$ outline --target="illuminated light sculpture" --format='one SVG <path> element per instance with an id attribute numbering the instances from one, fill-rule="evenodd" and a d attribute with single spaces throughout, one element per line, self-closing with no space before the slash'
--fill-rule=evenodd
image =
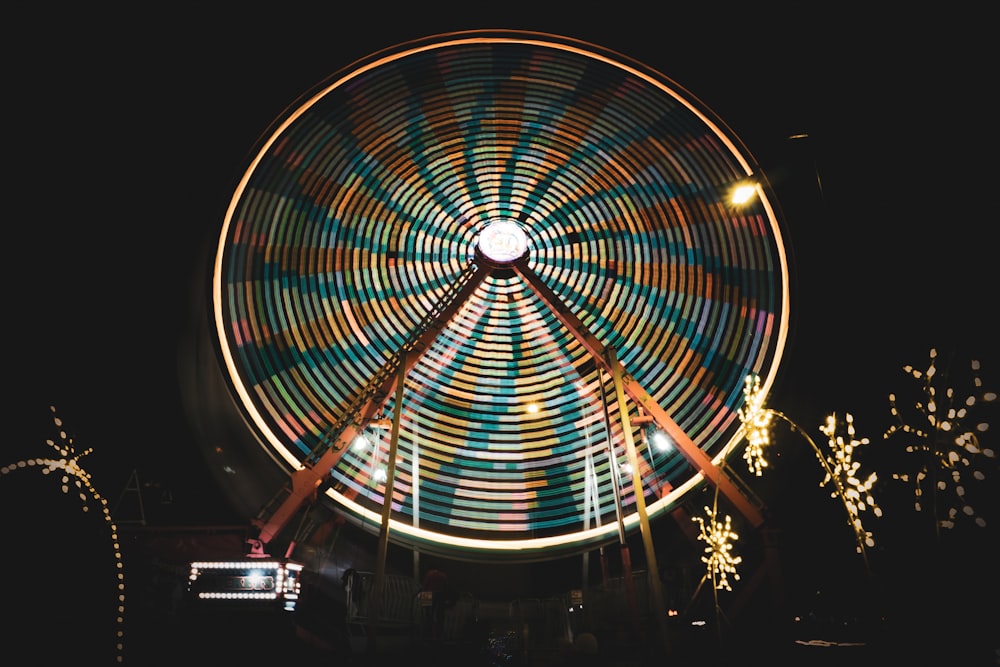
<path id="1" fill-rule="evenodd" d="M 826 473 L 820 487 L 832 484 L 831 497 L 841 501 L 848 516 L 848 521 L 855 536 L 857 552 L 864 558 L 867 567 L 867 549 L 875 545 L 872 533 L 864 527 L 860 514 L 869 508 L 877 518 L 883 515 L 872 494 L 872 488 L 877 480 L 877 474 L 873 472 L 864 477 L 860 470 L 860 463 L 854 459 L 854 452 L 858 447 L 869 443 L 869 438 L 857 439 L 852 415 L 846 414 L 846 434 L 838 432 L 839 424 L 835 415 L 829 416 L 819 430 L 827 436 L 830 453 L 825 455 L 813 438 L 783 413 L 764 407 L 764 396 L 757 378 L 748 375 L 744 384 L 744 405 L 738 413 L 743 425 L 742 435 L 748 441 L 743 455 L 751 472 L 760 477 L 767 466 L 766 450 L 770 443 L 770 429 L 774 417 L 783 420 L 809 444 Z"/>
<path id="2" fill-rule="evenodd" d="M 872 488 L 877 481 L 877 475 L 874 471 L 864 478 L 860 473 L 860 463 L 854 459 L 854 451 L 860 446 L 870 443 L 869 438 L 855 439 L 855 429 L 852 414 L 845 415 L 846 435 L 838 432 L 839 423 L 835 415 L 828 416 L 825 424 L 819 428 L 827 437 L 830 453 L 823 458 L 826 475 L 819 486 L 833 485 L 831 498 L 840 498 L 843 502 L 858 541 L 858 553 L 864 553 L 864 547 L 872 548 L 874 544 L 872 533 L 864 528 L 859 513 L 869 508 L 877 518 L 882 516 L 881 508 L 876 504 L 871 492 Z"/>
<path id="3" fill-rule="evenodd" d="M 770 188 L 750 154 L 722 121 L 682 87 L 640 63 L 588 43 L 550 35 L 510 31 L 471 31 L 417 40 L 368 56 L 329 78 L 288 108 L 256 151 L 232 198 L 219 239 L 213 277 L 214 324 L 227 375 L 255 439 L 292 479 L 276 513 L 261 520 L 262 541 L 268 541 L 317 490 L 352 522 L 373 532 L 387 506 L 394 540 L 452 557 L 527 560 L 585 551 L 615 538 L 620 517 L 629 530 L 639 527 L 641 497 L 651 518 L 675 508 L 687 491 L 706 483 L 736 487 L 713 469 L 737 436 L 743 378 L 752 372 L 771 384 L 786 344 L 789 294 L 787 260 Z M 384 485 L 374 483 L 376 448 L 351 446 L 375 413 L 398 415 L 396 471 Z M 640 416 L 637 396 L 675 424 L 670 449 L 649 448 L 627 418 Z M 624 457 L 628 437 L 638 443 L 638 467 L 619 481 L 614 462 Z M 615 372 L 631 392 L 629 405 L 612 401 Z M 753 195 L 738 206 L 729 200 L 735 186 L 752 184 Z M 595 349 L 616 351 L 620 365 L 611 370 Z M 744 500 L 744 510 L 761 522 L 759 508 Z"/>
<path id="4" fill-rule="evenodd" d="M 116 662 L 123 663 L 124 633 L 125 590 L 123 562 L 117 527 L 113 519 L 106 499 L 96 490 L 91 481 L 91 476 L 80 464 L 81 459 L 92 452 L 92 447 L 77 453 L 71 437 L 66 432 L 54 406 L 50 406 L 58 436 L 58 442 L 52 439 L 46 439 L 46 444 L 55 451 L 58 458 L 36 458 L 21 460 L 0 468 L 0 476 L 24 470 L 37 470 L 47 476 L 61 471 L 60 489 L 63 494 L 76 493 L 82 503 L 81 510 L 86 513 L 90 511 L 90 502 L 98 503 L 104 521 L 109 530 L 116 565 L 117 591 L 118 605 L 115 620 L 115 640 Z"/>
<path id="5" fill-rule="evenodd" d="M 774 413 L 770 410 L 764 408 L 764 395 L 761 390 L 759 376 L 746 376 L 744 388 L 744 394 L 745 400 L 743 406 L 739 409 L 738 414 L 745 431 L 745 436 L 747 443 L 743 453 L 743 458 L 747 462 L 749 470 L 756 476 L 762 476 L 764 470 L 768 465 L 765 453 L 766 449 L 770 443 L 770 425 Z"/>
<path id="6" fill-rule="evenodd" d="M 735 554 L 733 550 L 734 543 L 739 537 L 732 529 L 732 517 L 728 514 L 722 522 L 717 521 L 717 512 L 715 508 L 704 507 L 708 519 L 696 516 L 692 518 L 699 524 L 700 530 L 698 538 L 706 543 L 705 554 L 701 558 L 702 562 L 706 564 L 706 574 L 710 579 L 715 590 L 724 589 L 728 591 L 733 591 L 729 580 L 739 581 L 740 577 L 736 567 L 742 562 L 742 557 Z"/>
<path id="7" fill-rule="evenodd" d="M 884 440 L 899 434 L 909 436 L 904 450 L 917 459 L 916 471 L 894 473 L 892 478 L 915 485 L 915 511 L 923 511 L 924 484 L 929 483 L 936 529 L 953 529 L 959 517 L 967 517 L 980 527 L 987 526 L 986 518 L 978 515 L 967 496 L 966 482 L 968 478 L 981 482 L 986 478 L 980 465 L 983 459 L 995 459 L 995 451 L 983 446 L 979 437 L 990 428 L 987 422 L 978 422 L 966 427 L 976 407 L 996 401 L 997 393 L 983 389 L 979 362 L 973 359 L 970 365 L 973 390 L 964 399 L 956 396 L 952 386 L 946 387 L 941 397 L 935 384 L 937 351 L 931 348 L 929 367 L 923 372 L 908 365 L 902 367 L 905 372 L 920 383 L 924 399 L 914 403 L 921 422 L 929 425 L 929 430 L 905 421 L 898 407 L 895 393 L 889 396 L 891 414 L 898 421 L 884 433 Z M 938 514 L 939 503 L 950 488 L 955 503 L 947 507 L 943 517 Z"/>
<path id="8" fill-rule="evenodd" d="M 698 540 L 705 542 L 704 553 L 700 558 L 707 568 L 692 598 L 693 603 L 706 581 L 710 582 L 716 618 L 716 627 L 719 639 L 722 639 L 722 619 L 724 615 L 719 598 L 719 590 L 733 591 L 730 581 L 739 581 L 740 575 L 736 567 L 742 563 L 742 557 L 736 554 L 734 550 L 735 543 L 739 538 L 738 534 L 732 530 L 732 516 L 726 515 L 723 522 L 718 521 L 718 490 L 716 490 L 712 507 L 704 507 L 706 517 L 695 516 L 691 519 L 699 525 Z"/>

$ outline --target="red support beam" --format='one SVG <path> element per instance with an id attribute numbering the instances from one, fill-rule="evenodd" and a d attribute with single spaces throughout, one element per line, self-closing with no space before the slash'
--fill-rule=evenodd
<path id="1" fill-rule="evenodd" d="M 332 443 L 314 464 L 294 471 L 291 475 L 291 492 L 267 519 L 254 521 L 260 530 L 259 541 L 266 545 L 281 532 L 303 506 L 315 501 L 319 488 L 342 457 L 347 447 L 382 410 L 387 398 L 395 392 L 400 377 L 405 377 L 418 362 L 451 319 L 466 302 L 478 286 L 496 267 L 480 262 L 468 279 L 423 331 L 404 352 L 403 372 L 385 372 L 383 382 L 361 406 Z"/>
<path id="2" fill-rule="evenodd" d="M 735 484 L 686 433 L 637 381 L 625 372 L 616 359 L 609 361 L 605 346 L 586 328 L 583 323 L 541 279 L 538 275 L 527 266 L 526 258 L 513 264 L 514 270 L 524 279 L 536 294 L 590 353 L 596 363 L 613 375 L 621 374 L 623 389 L 644 413 L 649 415 L 672 439 L 680 452 L 710 483 L 714 484 L 755 527 L 762 525 L 765 519 L 760 511 Z"/>

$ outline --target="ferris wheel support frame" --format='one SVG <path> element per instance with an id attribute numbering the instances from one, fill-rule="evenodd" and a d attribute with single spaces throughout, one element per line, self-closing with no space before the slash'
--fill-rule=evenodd
<path id="1" fill-rule="evenodd" d="M 617 386 L 634 401 L 639 408 L 672 438 L 679 451 L 702 475 L 704 479 L 718 488 L 756 529 L 764 523 L 763 513 L 739 488 L 727 474 L 687 434 L 637 381 L 625 371 L 611 348 L 602 344 L 528 265 L 529 252 L 511 261 L 497 261 L 486 256 L 477 247 L 475 269 L 461 287 L 426 326 L 388 365 L 395 363 L 399 372 L 386 372 L 380 386 L 370 393 L 353 415 L 347 415 L 346 425 L 328 449 L 311 465 L 305 464 L 291 474 L 291 485 L 285 489 L 288 493 L 274 512 L 268 516 L 265 509 L 253 522 L 259 530 L 259 537 L 251 542 L 253 555 L 265 556 L 263 548 L 279 534 L 303 506 L 316 500 L 321 488 L 328 482 L 330 473 L 344 455 L 347 446 L 380 412 L 389 396 L 398 389 L 406 375 L 416 364 L 451 319 L 484 279 L 497 269 L 513 269 L 589 353 L 596 363 L 613 377 Z M 286 552 L 287 557 L 296 546 L 293 539 Z M 623 405 L 620 413 L 627 420 L 627 411 Z M 642 494 L 636 486 L 636 498 L 642 500 Z"/>
<path id="2" fill-rule="evenodd" d="M 523 260 L 513 264 L 513 269 L 530 285 L 533 290 L 589 352 L 595 361 L 614 377 L 620 376 L 623 390 L 632 398 L 634 402 L 650 416 L 654 422 L 670 436 L 681 453 L 703 476 L 710 483 L 715 485 L 756 528 L 765 522 L 761 511 L 711 459 L 632 376 L 628 374 L 615 357 L 608 354 L 608 348 L 589 332 L 581 320 L 569 310 L 557 296 Z"/>
<path id="3" fill-rule="evenodd" d="M 353 415 L 347 415 L 346 424 L 333 442 L 314 464 L 303 463 L 303 467 L 292 472 L 290 484 L 283 489 L 288 493 L 273 512 L 263 508 L 253 523 L 260 531 L 252 549 L 256 554 L 263 555 L 263 548 L 279 534 L 303 506 L 316 500 L 321 487 L 329 480 L 330 473 L 346 452 L 347 445 L 371 423 L 376 420 L 388 397 L 394 393 L 402 378 L 413 368 L 450 320 L 483 280 L 491 273 L 494 267 L 481 262 L 447 304 L 443 304 L 437 316 L 429 320 L 424 330 L 405 346 L 400 355 L 390 360 L 387 366 L 397 365 L 397 369 L 383 369 L 390 371 L 401 369 L 401 372 L 385 372 L 383 381 L 362 403 Z M 288 554 L 295 548 L 294 540 L 288 547 Z"/>

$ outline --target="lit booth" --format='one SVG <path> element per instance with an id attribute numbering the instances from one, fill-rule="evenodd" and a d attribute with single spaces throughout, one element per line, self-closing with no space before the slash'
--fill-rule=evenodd
<path id="1" fill-rule="evenodd" d="M 187 590 L 192 603 L 230 608 L 294 611 L 300 596 L 302 564 L 287 560 L 266 560 L 251 558 L 240 560 L 216 561 L 196 561 L 191 563 L 187 586 Z"/>

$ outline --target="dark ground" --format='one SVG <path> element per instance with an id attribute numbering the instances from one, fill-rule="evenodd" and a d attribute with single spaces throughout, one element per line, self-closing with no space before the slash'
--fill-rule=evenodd
<path id="1" fill-rule="evenodd" d="M 594 665 L 625 666 L 660 664 L 701 665 L 778 664 L 859 667 L 894 664 L 974 666 L 998 664 L 997 653 L 984 641 L 970 642 L 971 637 L 926 635 L 924 627 L 894 627 L 890 622 L 879 628 L 857 628 L 853 634 L 848 628 L 818 627 L 815 637 L 806 628 L 773 628 L 758 637 L 736 634 L 720 642 L 711 629 L 684 629 L 673 625 L 669 648 L 664 649 L 657 638 L 647 634 L 610 636 L 596 633 L 598 651 L 591 653 L 565 643 L 525 653 L 512 648 L 501 632 L 486 628 L 455 641 L 436 643 L 413 639 L 378 638 L 373 652 L 362 641 L 352 649 L 346 642 L 321 647 L 300 635 L 291 616 L 278 611 L 250 613 L 223 612 L 193 613 L 184 617 L 161 621 L 133 632 L 124 652 L 125 664 L 148 666 L 209 663 L 231 665 L 313 664 L 318 665 L 454 665 L 464 667 L 499 667 L 503 665 Z"/>
<path id="2" fill-rule="evenodd" d="M 752 585 L 759 534 L 741 534 L 742 578 L 731 592 L 719 592 L 722 616 L 715 616 L 709 588 L 694 596 L 692 589 L 703 570 L 694 565 L 681 577 L 672 576 L 672 560 L 680 556 L 678 542 L 666 541 L 656 546 L 667 604 L 683 613 L 669 619 L 666 644 L 645 620 L 634 626 L 626 612 L 596 614 L 577 631 L 592 631 L 599 643 L 597 656 L 577 653 L 536 631 L 534 649 L 525 653 L 504 639 L 511 626 L 507 605 L 517 596 L 564 594 L 580 574 L 579 557 L 522 568 L 449 564 L 451 582 L 491 612 L 444 642 L 429 642 L 418 636 L 404 636 L 402 642 L 377 640 L 374 653 L 363 639 L 348 642 L 340 570 L 323 585 L 324 596 L 305 594 L 297 612 L 241 611 L 193 606 L 184 594 L 188 552 L 210 559 L 241 553 L 244 527 L 119 526 L 120 559 L 113 558 L 108 527 L 91 499 L 91 510 L 81 514 L 81 500 L 72 492 L 60 493 L 59 473 L 44 475 L 37 470 L 20 470 L 3 475 L 0 500 L 7 509 L 5 555 L 8 563 L 0 641 L 21 665 L 48 665 L 78 656 L 93 664 L 121 664 L 148 667 L 184 665 L 459 665 L 466 667 L 513 665 L 584 664 L 588 658 L 602 665 L 732 665 L 779 661 L 790 664 L 863 666 L 893 664 L 975 667 L 999 664 L 1000 620 L 995 530 L 971 531 L 967 526 L 935 539 L 899 510 L 891 512 L 896 534 L 881 526 L 878 545 L 869 555 L 872 577 L 866 577 L 858 557 L 838 529 L 836 512 L 799 523 L 782 516 L 791 539 L 781 545 L 779 578 Z M 374 552 L 366 540 L 343 533 L 333 556 L 338 569 Z M 412 552 L 392 547 L 389 553 L 392 572 L 405 572 Z M 124 569 L 124 611 L 118 624 L 116 588 L 119 566 Z M 747 589 L 755 591 L 741 609 L 734 604 Z M 642 548 L 634 543 L 631 554 L 640 569 Z M 324 640 L 325 645 L 303 638 L 303 629 Z M 117 630 L 123 630 L 121 649 L 114 647 Z M 622 574 L 621 564 L 612 562 L 612 574 Z M 591 580 L 591 592 L 599 589 L 600 577 Z"/>
<path id="3" fill-rule="evenodd" d="M 133 568 L 131 605 L 123 654 L 125 664 L 149 666 L 209 663 L 244 666 L 286 664 L 321 665 L 425 665 L 471 667 L 590 665 L 607 666 L 785 664 L 819 667 L 862 667 L 893 664 L 974 667 L 1000 664 L 996 581 L 985 561 L 971 562 L 967 554 L 987 553 L 975 549 L 956 554 L 943 550 L 914 553 L 911 564 L 878 579 L 862 580 L 847 566 L 841 576 L 826 574 L 810 599 L 793 590 L 779 598 L 779 581 L 764 579 L 753 596 L 738 604 L 739 593 L 719 591 L 720 611 L 716 614 L 710 589 L 704 587 L 677 616 L 667 619 L 665 639 L 642 603 L 634 620 L 628 611 L 626 595 L 606 596 L 599 581 L 583 592 L 587 614 L 574 617 L 573 637 L 590 634 L 597 640 L 595 652 L 573 645 L 538 616 L 520 626 L 514 610 L 536 600 L 466 594 L 462 603 L 449 605 L 450 629 L 440 640 L 429 637 L 427 624 L 418 618 L 408 630 L 379 630 L 370 644 L 363 624 L 348 625 L 344 590 L 310 574 L 295 613 L 275 609 L 251 611 L 205 606 L 183 596 L 183 567 L 160 564 L 144 571 Z M 647 600 L 645 572 L 635 570 L 638 600 Z M 663 578 L 665 597 L 677 589 L 678 581 Z M 789 563 L 784 574 L 793 580 L 803 576 Z M 748 576 L 734 590 L 752 587 Z"/>

